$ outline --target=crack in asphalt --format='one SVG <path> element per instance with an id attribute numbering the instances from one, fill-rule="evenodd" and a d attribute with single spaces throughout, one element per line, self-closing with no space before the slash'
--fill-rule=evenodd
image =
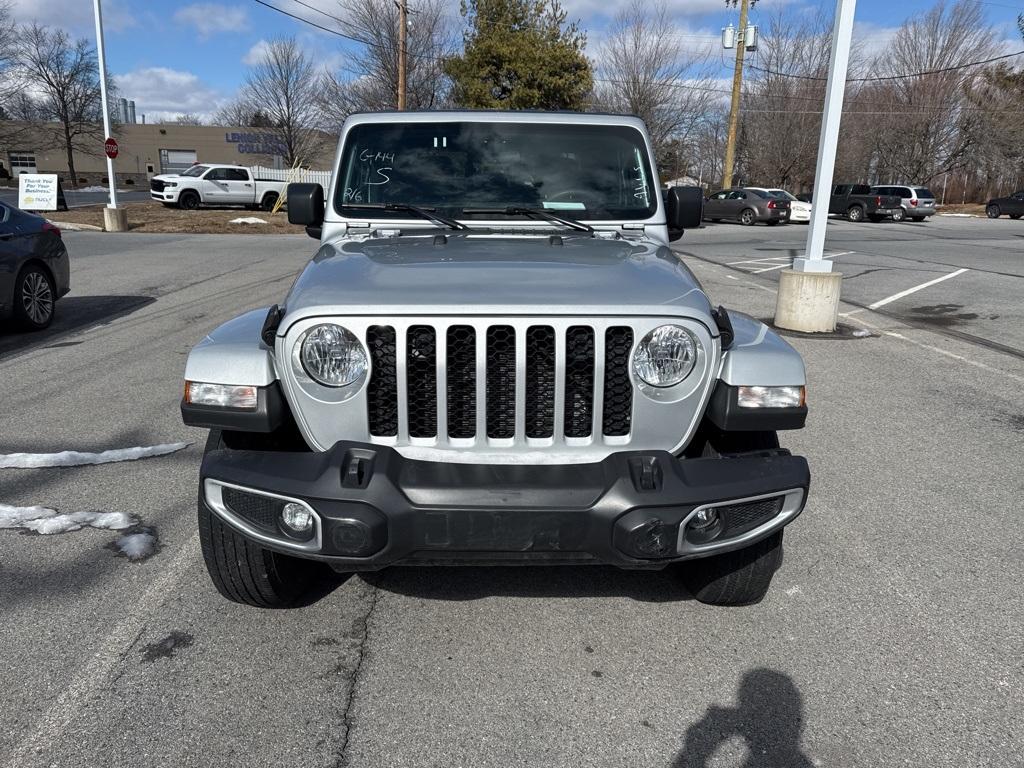
<path id="1" fill-rule="evenodd" d="M 349 765 L 347 752 L 353 723 L 351 714 L 356 695 L 356 690 L 360 682 L 369 634 L 369 624 L 378 602 L 380 590 L 379 583 L 373 585 L 369 598 L 367 610 L 358 622 L 356 657 L 351 676 L 349 688 L 342 711 L 342 722 L 344 726 L 344 731 L 336 763 L 336 768 L 347 768 Z"/>

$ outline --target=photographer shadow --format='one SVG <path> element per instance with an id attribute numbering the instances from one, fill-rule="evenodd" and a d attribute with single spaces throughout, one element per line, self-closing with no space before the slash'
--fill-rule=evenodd
<path id="1" fill-rule="evenodd" d="M 742 737 L 749 751 L 743 768 L 811 768 L 815 765 L 800 749 L 800 739 L 803 725 L 802 700 L 799 691 L 791 678 L 781 672 L 762 668 L 749 671 L 742 678 L 738 692 L 739 704 L 735 707 L 710 706 L 704 717 L 688 729 L 684 746 L 672 764 L 672 768 L 705 768 L 722 744 L 737 736 Z"/>

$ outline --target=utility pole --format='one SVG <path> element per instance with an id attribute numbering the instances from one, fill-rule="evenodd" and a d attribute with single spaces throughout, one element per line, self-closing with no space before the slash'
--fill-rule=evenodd
<path id="1" fill-rule="evenodd" d="M 736 53 L 728 131 L 722 182 L 722 188 L 728 188 L 732 186 L 739 104 L 742 84 L 742 76 L 745 50 L 746 46 L 745 40 L 750 0 L 739 0 L 740 8 L 740 15 L 736 43 Z M 727 5 L 731 4 L 735 7 L 737 0 L 726 0 Z"/>
<path id="2" fill-rule="evenodd" d="M 401 111 L 406 109 L 407 73 L 407 41 L 408 9 L 407 0 L 395 0 L 399 10 L 399 34 L 397 104 L 397 108 Z"/>

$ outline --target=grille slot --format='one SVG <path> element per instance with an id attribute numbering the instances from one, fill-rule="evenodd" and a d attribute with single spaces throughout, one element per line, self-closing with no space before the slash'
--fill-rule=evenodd
<path id="1" fill-rule="evenodd" d="M 525 423 L 526 435 L 530 438 L 552 438 L 554 431 L 555 375 L 555 332 L 551 326 L 531 326 L 526 333 L 526 374 Z"/>
<path id="2" fill-rule="evenodd" d="M 433 327 L 422 325 L 410 326 L 407 333 L 407 352 L 406 356 L 409 435 L 415 438 L 426 438 L 435 437 L 437 433 L 437 382 L 436 359 L 436 334 Z"/>
<path id="3" fill-rule="evenodd" d="M 398 425 L 396 351 L 396 343 L 395 328 L 388 326 L 372 326 L 367 329 L 367 345 L 369 349 L 372 371 L 367 390 L 368 416 L 369 431 L 371 435 L 386 437 L 397 436 Z"/>
<path id="4" fill-rule="evenodd" d="M 491 438 L 513 438 L 515 433 L 515 377 L 516 371 L 515 348 L 515 329 L 511 326 L 492 326 L 487 330 L 486 365 L 486 422 L 487 436 Z"/>
<path id="5" fill-rule="evenodd" d="M 450 438 L 473 438 L 476 432 L 476 330 L 471 326 L 450 326 L 447 332 L 446 380 L 447 430 Z"/>
<path id="6" fill-rule="evenodd" d="M 609 327 L 606 332 L 605 347 L 604 386 L 602 429 L 604 436 L 627 436 L 631 429 L 632 403 L 632 386 L 629 375 L 629 358 L 633 342 L 633 330 L 627 326 Z"/>
<path id="7" fill-rule="evenodd" d="M 565 437 L 582 438 L 590 436 L 592 431 L 593 411 L 593 397 L 595 358 L 595 337 L 593 328 L 582 326 L 573 326 L 568 329 L 566 339 L 565 407 L 564 426 Z"/>

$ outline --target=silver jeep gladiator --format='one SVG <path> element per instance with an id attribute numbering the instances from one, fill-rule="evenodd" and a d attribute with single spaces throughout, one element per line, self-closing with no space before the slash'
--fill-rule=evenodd
<path id="1" fill-rule="evenodd" d="M 352 115 L 343 124 L 331 189 L 303 183 L 288 187 L 288 216 L 321 244 L 280 305 L 253 310 L 213 330 L 188 355 L 181 411 L 186 424 L 211 429 L 200 473 L 198 517 L 205 562 L 217 590 L 231 600 L 267 608 L 295 604 L 325 575 L 404 565 L 610 564 L 629 569 L 677 568 L 685 587 L 700 601 L 733 606 L 761 600 L 781 560 L 783 528 L 803 510 L 810 480 L 807 461 L 779 447 L 777 431 L 802 428 L 806 418 L 804 365 L 799 355 L 764 323 L 715 305 L 669 243 L 701 222 L 703 197 L 697 188 L 659 189 L 650 140 L 641 120 L 625 116 L 557 113 L 421 112 Z"/>

